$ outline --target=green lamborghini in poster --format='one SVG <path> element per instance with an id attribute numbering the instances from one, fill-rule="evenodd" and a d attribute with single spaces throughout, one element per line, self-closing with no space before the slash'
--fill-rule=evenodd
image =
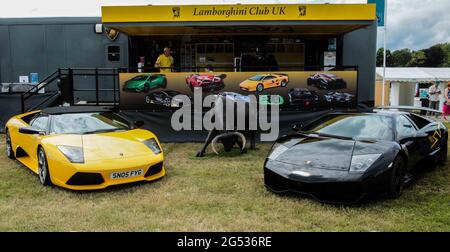
<path id="1" fill-rule="evenodd" d="M 147 93 L 152 89 L 160 87 L 161 88 L 165 88 L 167 85 L 167 80 L 165 75 L 159 74 L 149 74 L 145 75 L 139 75 L 125 82 L 123 87 L 123 91 L 128 92 L 142 92 Z"/>

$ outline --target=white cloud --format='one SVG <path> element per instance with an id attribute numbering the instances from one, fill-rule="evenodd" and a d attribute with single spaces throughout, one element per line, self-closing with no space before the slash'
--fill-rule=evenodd
<path id="1" fill-rule="evenodd" d="M 445 42 L 450 42 L 450 0 L 388 0 L 388 48 L 393 49 L 405 48 L 418 49 L 428 47 L 436 43 Z M 366 0 L 208 0 L 101 0 L 97 1 L 93 0 L 62 0 L 58 1 L 52 0 L 15 0 L 11 1 L 3 0 L 0 10 L 0 18 L 27 17 L 63 17 L 86 16 L 101 16 L 101 6 L 108 5 L 144 5 L 151 4 L 155 5 L 162 4 L 168 5 L 191 4 L 202 4 L 269 3 L 366 3 Z M 382 31 L 380 30 L 378 44 L 382 46 Z"/>

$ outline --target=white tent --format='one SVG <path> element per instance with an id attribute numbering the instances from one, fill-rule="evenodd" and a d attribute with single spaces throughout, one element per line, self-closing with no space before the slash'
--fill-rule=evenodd
<path id="1" fill-rule="evenodd" d="M 410 106 L 420 106 L 420 99 L 415 98 L 416 90 L 416 83 L 428 83 L 441 82 L 440 88 L 442 91 L 446 88 L 447 84 L 450 80 L 450 68 L 432 68 L 410 67 L 388 67 L 386 70 L 386 85 L 389 85 L 390 89 L 389 96 L 390 105 L 395 106 L 403 105 Z M 383 68 L 380 67 L 376 68 L 377 78 L 377 82 L 380 83 L 383 77 Z M 443 94 L 440 101 L 444 100 Z M 442 106 L 441 102 L 440 106 Z"/>
<path id="2" fill-rule="evenodd" d="M 445 81 L 450 81 L 450 68 L 432 68 L 410 67 L 387 67 L 386 70 L 386 80 L 392 82 L 415 82 L 413 83 L 422 82 Z M 377 76 L 377 80 L 381 80 L 383 75 L 383 67 L 377 67 L 376 70 Z"/>

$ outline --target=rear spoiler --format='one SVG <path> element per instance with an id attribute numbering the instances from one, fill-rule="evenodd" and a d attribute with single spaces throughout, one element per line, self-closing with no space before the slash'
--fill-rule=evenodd
<path id="1" fill-rule="evenodd" d="M 442 113 L 441 111 L 428 108 L 424 107 L 406 106 L 379 106 L 381 107 L 377 107 L 374 109 L 383 110 L 391 110 L 410 111 L 420 111 L 431 112 L 440 114 Z"/>

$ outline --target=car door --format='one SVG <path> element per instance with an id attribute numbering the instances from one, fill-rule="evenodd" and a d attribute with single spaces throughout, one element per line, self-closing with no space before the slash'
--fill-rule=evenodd
<path id="1" fill-rule="evenodd" d="M 266 76 L 263 81 L 264 86 L 265 88 L 272 87 L 276 86 L 275 81 L 275 77 L 270 75 L 268 76 Z"/>
<path id="2" fill-rule="evenodd" d="M 157 77 L 155 76 L 150 76 L 147 81 L 149 84 L 150 88 L 153 88 L 157 86 L 158 85 L 157 81 Z"/>
<path id="3" fill-rule="evenodd" d="M 41 140 L 44 135 L 38 134 L 28 134 L 30 135 L 25 135 L 26 142 L 24 148 L 25 152 L 36 162 L 37 162 L 37 147 Z M 30 122 L 30 126 L 33 128 L 47 133 L 48 132 L 49 124 L 49 116 L 47 115 L 43 115 L 41 114 L 36 117 Z"/>
<path id="4" fill-rule="evenodd" d="M 396 116 L 396 133 L 397 139 L 402 146 L 405 146 L 409 154 L 409 166 L 412 167 L 415 165 L 426 156 L 428 152 L 429 146 L 427 135 L 422 132 L 418 131 L 417 126 L 413 122 L 403 115 Z"/>

